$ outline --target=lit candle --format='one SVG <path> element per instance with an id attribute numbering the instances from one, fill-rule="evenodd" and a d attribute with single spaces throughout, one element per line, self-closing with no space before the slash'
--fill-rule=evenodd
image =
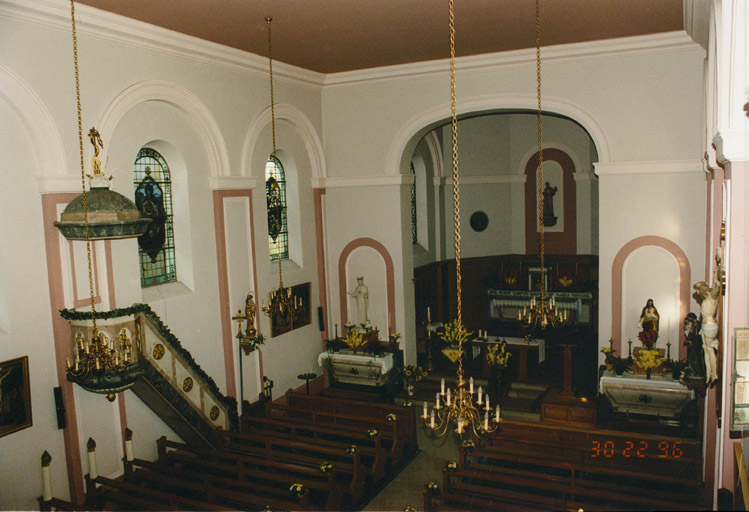
<path id="1" fill-rule="evenodd" d="M 447 391 L 446 400 L 446 405 L 449 407 L 451 404 L 451 391 L 448 387 Z"/>
<path id="2" fill-rule="evenodd" d="M 425 419 L 428 417 L 428 406 L 426 402 L 423 402 L 423 413 L 422 418 Z"/>
<path id="3" fill-rule="evenodd" d="M 483 402 L 482 403 L 483 396 L 482 398 L 483 390 L 482 386 L 479 386 L 478 391 L 478 398 L 477 402 L 480 406 Z"/>
<path id="4" fill-rule="evenodd" d="M 485 413 L 484 418 L 484 430 L 487 431 L 489 430 L 488 419 L 488 413 Z"/>
<path id="5" fill-rule="evenodd" d="M 431 418 L 430 427 L 431 429 L 435 429 L 435 413 L 433 409 L 431 413 Z"/>
<path id="6" fill-rule="evenodd" d="M 500 421 L 500 406 L 498 405 L 496 406 L 495 415 L 495 420 L 498 424 Z"/>
<path id="7" fill-rule="evenodd" d="M 474 381 L 473 377 L 470 377 L 469 384 L 469 393 L 472 394 L 474 393 Z"/>
<path id="8" fill-rule="evenodd" d="M 490 398 L 488 392 L 486 395 L 486 402 L 485 409 L 486 411 L 490 411 L 491 410 L 490 405 Z"/>
<path id="9" fill-rule="evenodd" d="M 440 393 L 436 393 L 436 404 L 435 409 L 440 409 Z"/>
<path id="10" fill-rule="evenodd" d="M 441 380 L 441 394 L 444 395 L 445 393 L 445 381 L 443 377 Z"/>

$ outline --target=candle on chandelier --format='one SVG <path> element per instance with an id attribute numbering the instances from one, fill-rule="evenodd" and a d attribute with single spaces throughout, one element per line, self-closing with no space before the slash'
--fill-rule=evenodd
<path id="1" fill-rule="evenodd" d="M 465 433 L 464 432 L 463 424 L 463 420 L 462 416 L 458 416 L 457 421 L 457 428 L 456 432 L 459 434 Z"/>
<path id="2" fill-rule="evenodd" d="M 431 413 L 431 418 L 430 425 L 431 429 L 435 429 L 435 413 L 433 409 Z"/>
<path id="3" fill-rule="evenodd" d="M 451 404 L 451 391 L 448 387 L 446 397 L 446 405 L 449 407 Z"/>
<path id="4" fill-rule="evenodd" d="M 498 424 L 500 421 L 500 406 L 498 405 L 496 406 L 495 415 L 495 420 Z"/>
<path id="5" fill-rule="evenodd" d="M 427 319 L 428 323 L 431 323 L 431 319 L 430 308 L 428 305 L 427 310 Z"/>
<path id="6" fill-rule="evenodd" d="M 436 393 L 436 404 L 435 409 L 440 409 L 440 393 Z"/>
<path id="7" fill-rule="evenodd" d="M 489 430 L 488 417 L 488 413 L 485 413 L 484 418 L 484 430 L 487 431 Z"/>
<path id="8" fill-rule="evenodd" d="M 480 406 L 483 402 L 482 403 L 483 396 L 482 398 L 483 393 L 483 389 L 482 386 L 479 386 L 478 391 L 478 397 L 477 402 Z"/>
<path id="9" fill-rule="evenodd" d="M 445 395 L 445 381 L 443 377 L 441 380 L 441 394 Z"/>
<path id="10" fill-rule="evenodd" d="M 486 397 L 486 402 L 485 409 L 486 411 L 490 411 L 491 410 L 490 405 L 490 398 L 488 393 L 487 392 L 485 399 Z"/>
<path id="11" fill-rule="evenodd" d="M 472 394 L 474 393 L 474 381 L 473 377 L 470 377 L 469 384 L 469 393 Z"/>
<path id="12" fill-rule="evenodd" d="M 422 417 L 423 419 L 427 419 L 428 415 L 428 407 L 427 402 L 423 402 L 423 413 Z"/>

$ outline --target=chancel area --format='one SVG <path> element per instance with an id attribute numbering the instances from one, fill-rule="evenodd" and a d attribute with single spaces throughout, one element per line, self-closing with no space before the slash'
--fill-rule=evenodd
<path id="1" fill-rule="evenodd" d="M 746 510 L 749 407 L 749 295 L 746 197 L 749 190 L 749 8 L 744 0 L 316 1 L 191 2 L 80 0 L 0 0 L 0 205 L 0 510 Z"/>

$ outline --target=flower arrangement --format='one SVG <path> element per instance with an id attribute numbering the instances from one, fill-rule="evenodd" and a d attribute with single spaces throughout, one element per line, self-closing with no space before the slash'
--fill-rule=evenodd
<path id="1" fill-rule="evenodd" d="M 429 374 L 420 366 L 412 365 L 408 365 L 402 369 L 403 378 L 406 383 L 412 385 L 424 379 Z"/>
<path id="2" fill-rule="evenodd" d="M 391 343 L 391 344 L 395 344 L 401 337 L 401 335 L 400 334 L 396 332 L 389 335 L 389 339 Z"/>
<path id="3" fill-rule="evenodd" d="M 660 367 L 665 360 L 666 359 L 662 357 L 657 349 L 652 349 L 650 350 L 641 350 L 636 360 L 635 361 L 638 367 L 645 370 L 649 373 L 652 369 Z"/>
<path id="4" fill-rule="evenodd" d="M 353 329 L 349 329 L 346 335 L 342 340 L 345 344 L 351 348 L 355 353 L 362 348 L 365 343 L 361 334 L 357 330 L 352 328 Z"/>
<path id="5" fill-rule="evenodd" d="M 494 369 L 501 370 L 507 368 L 508 363 L 511 353 L 506 348 L 506 343 L 502 343 L 498 344 L 490 344 L 487 349 L 486 359 L 489 365 Z"/>
<path id="6" fill-rule="evenodd" d="M 657 338 L 657 332 L 644 330 L 638 334 L 638 337 L 643 344 L 649 352 L 652 348 Z"/>
<path id="7" fill-rule="evenodd" d="M 262 333 L 258 333 L 255 337 L 243 338 L 241 342 L 241 345 L 246 351 L 251 352 L 255 350 L 259 346 L 264 344 L 265 339 Z"/>
<path id="8" fill-rule="evenodd" d="M 632 372 L 631 371 L 634 360 L 630 357 L 624 358 L 614 355 L 616 351 L 610 348 L 604 347 L 600 350 L 605 356 L 605 362 L 608 367 L 618 375 L 622 375 L 626 371 Z"/>
<path id="9" fill-rule="evenodd" d="M 454 346 L 458 346 L 459 344 L 467 342 L 471 333 L 466 330 L 461 322 L 455 320 L 444 325 L 444 331 L 439 334 L 439 336 L 447 345 Z"/>

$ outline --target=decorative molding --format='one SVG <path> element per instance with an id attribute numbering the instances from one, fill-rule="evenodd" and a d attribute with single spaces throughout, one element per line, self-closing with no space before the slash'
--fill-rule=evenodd
<path id="1" fill-rule="evenodd" d="M 257 178 L 244 176 L 209 176 L 209 183 L 211 190 L 254 190 L 257 186 Z"/>
<path id="2" fill-rule="evenodd" d="M 597 179 L 596 173 L 588 171 L 589 172 L 583 171 L 578 171 L 573 173 L 573 177 L 576 182 L 581 181 L 593 181 Z"/>
<path id="3" fill-rule="evenodd" d="M 749 132 L 745 129 L 729 129 L 725 130 L 721 130 L 713 139 L 716 151 L 716 159 L 721 165 L 745 161 L 749 161 Z"/>
<path id="4" fill-rule="evenodd" d="M 324 187 L 329 189 L 336 188 L 366 187 L 379 186 L 392 186 L 411 185 L 414 181 L 414 177 L 410 174 L 406 175 L 365 176 L 355 177 L 330 177 L 323 179 Z"/>
<path id="5" fill-rule="evenodd" d="M 684 160 L 664 160 L 642 161 L 620 162 L 600 162 L 594 163 L 595 174 L 599 176 L 606 175 L 654 174 L 703 172 L 703 161 L 700 159 L 686 159 Z"/>
<path id="6" fill-rule="evenodd" d="M 682 30 L 648 35 L 618 38 L 596 41 L 547 46 L 543 47 L 544 64 L 554 64 L 562 62 L 652 54 L 666 52 L 704 50 L 697 44 Z M 448 58 L 424 62 L 404 64 L 330 74 L 325 76 L 324 83 L 326 88 L 368 84 L 444 76 L 448 67 Z M 463 74 L 483 72 L 489 69 L 502 69 L 533 66 L 535 62 L 535 48 L 516 50 L 456 58 L 456 72 Z"/>
<path id="7" fill-rule="evenodd" d="M 76 21 L 78 34 L 95 39 L 137 48 L 172 57 L 187 59 L 207 65 L 223 67 L 261 77 L 267 77 L 267 58 L 146 23 L 85 5 L 80 3 L 76 8 Z M 25 0 L 0 0 L 0 16 L 66 31 L 70 31 L 70 10 L 69 3 L 50 0 L 36 0 L 32 2 Z M 308 70 L 280 62 L 274 62 L 274 77 L 281 81 L 303 86 L 321 87 L 324 83 L 324 74 Z"/>

